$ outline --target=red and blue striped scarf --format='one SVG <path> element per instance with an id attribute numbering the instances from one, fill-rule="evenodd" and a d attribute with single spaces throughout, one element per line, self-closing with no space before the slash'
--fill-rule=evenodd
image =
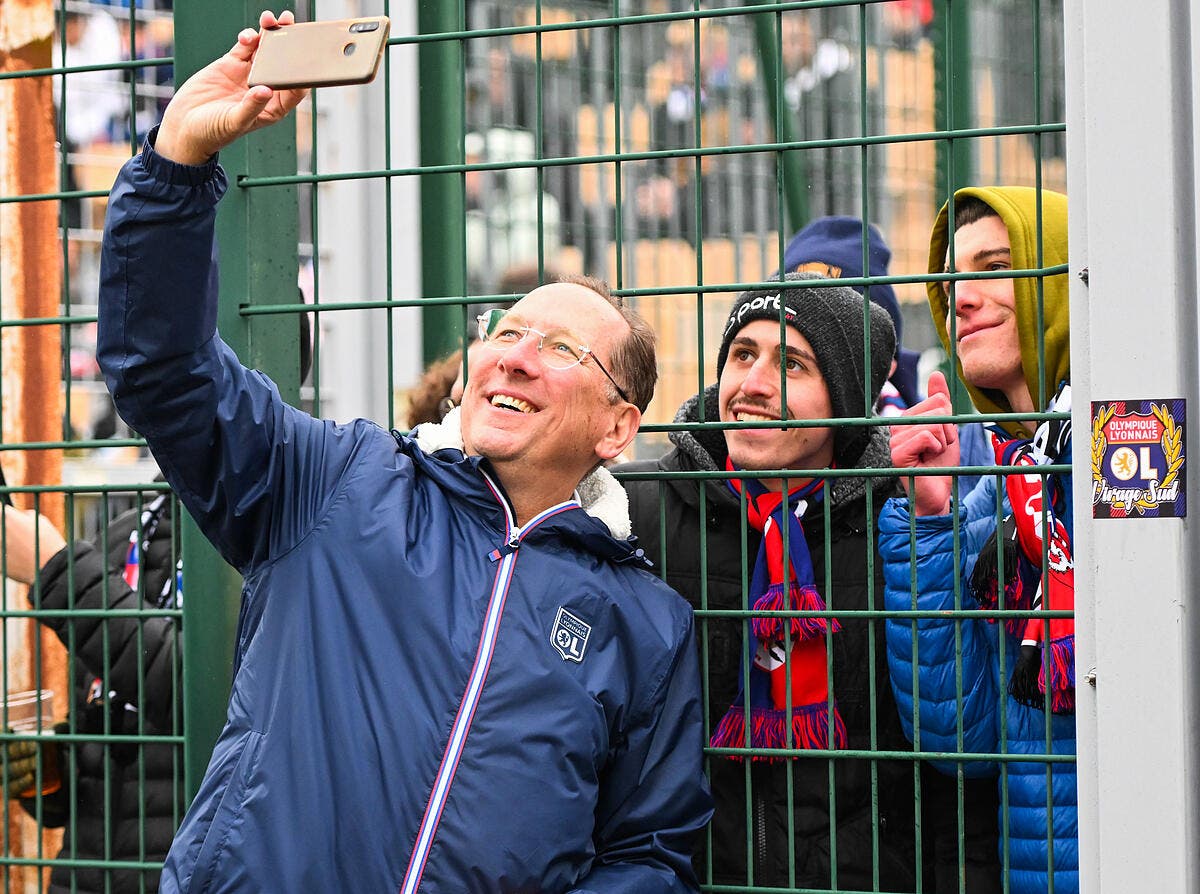
<path id="1" fill-rule="evenodd" d="M 738 695 L 712 735 L 710 745 L 721 748 L 739 748 L 748 746 L 757 749 L 828 749 L 832 732 L 833 748 L 845 747 L 846 729 L 830 693 L 827 670 L 826 633 L 840 630 L 837 620 L 820 617 L 752 617 L 748 621 Z M 745 494 L 748 522 L 763 534 L 749 589 L 754 612 L 795 611 L 824 611 L 826 606 L 815 586 L 812 563 L 801 523 L 802 515 L 823 498 L 824 480 L 819 478 L 789 493 L 786 505 L 782 492 L 767 491 L 756 479 L 729 479 L 726 484 L 737 494 Z M 754 755 L 753 760 L 779 760 L 769 755 Z M 727 471 L 738 471 L 731 461 L 726 462 Z M 784 549 L 784 527 L 787 531 L 787 553 Z"/>
<path id="2" fill-rule="evenodd" d="M 972 575 L 972 585 L 981 607 L 992 609 L 1074 611 L 1074 571 L 1071 539 L 1061 517 L 1066 507 L 1060 481 L 1037 474 L 1010 474 L 1004 477 L 1005 492 L 1012 512 L 983 547 Z M 1021 640 L 1020 653 L 1007 687 L 1011 696 L 1020 703 L 1041 711 L 1048 702 L 1052 713 L 1070 714 L 1075 710 L 1074 617 L 1014 617 L 1005 622 L 1008 632 Z M 1040 425 L 1033 439 L 1008 439 L 992 435 L 997 465 L 1031 467 L 1059 461 L 1068 454 L 1070 420 L 1051 420 Z M 1048 409 L 1056 411 L 1069 410 L 1070 387 L 1064 387 Z M 999 606 L 998 559 L 1002 553 L 1005 567 L 1004 604 Z M 1043 577 L 1043 553 L 1047 559 Z"/>

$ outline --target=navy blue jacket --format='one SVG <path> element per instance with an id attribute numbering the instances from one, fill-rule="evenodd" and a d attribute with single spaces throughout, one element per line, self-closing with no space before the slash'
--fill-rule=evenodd
<path id="1" fill-rule="evenodd" d="M 518 530 L 503 492 L 484 461 L 451 448 L 430 453 L 361 419 L 345 426 L 315 419 L 285 404 L 267 377 L 243 367 L 217 334 L 213 220 L 226 179 L 214 160 L 199 168 L 173 164 L 147 149 L 122 169 L 109 200 L 102 259 L 98 356 L 120 413 L 144 437 L 188 512 L 245 580 L 228 717 L 196 799 L 185 817 L 164 869 L 161 891 L 683 892 L 695 889 L 689 859 L 694 834 L 707 822 L 711 808 L 701 767 L 702 729 L 691 612 L 682 600 L 644 569 L 629 545 L 573 501 L 550 508 Z"/>

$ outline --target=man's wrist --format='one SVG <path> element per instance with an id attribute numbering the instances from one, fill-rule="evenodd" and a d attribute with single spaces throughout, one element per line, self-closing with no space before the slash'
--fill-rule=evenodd
<path id="1" fill-rule="evenodd" d="M 915 513 L 918 517 L 943 516 L 949 514 L 951 506 L 951 496 L 948 488 L 944 492 L 941 486 L 944 480 L 940 478 L 926 478 L 923 482 L 917 478 L 916 492 L 914 498 Z"/>
<path id="2" fill-rule="evenodd" d="M 154 179 L 163 183 L 189 187 L 204 187 L 218 180 L 220 194 L 224 194 L 224 178 L 220 172 L 218 155 L 213 154 L 201 165 L 189 165 L 178 162 L 158 151 L 159 133 L 160 125 L 156 125 L 147 135 L 142 152 L 139 156 L 141 168 Z"/>
<path id="3" fill-rule="evenodd" d="M 147 141 L 155 153 L 165 160 L 180 165 L 191 167 L 203 167 L 215 158 L 215 154 L 202 154 L 179 143 L 173 138 L 170 128 L 164 133 L 161 124 L 153 129 Z"/>
<path id="4" fill-rule="evenodd" d="M 936 506 L 927 506 L 917 502 L 915 515 L 918 517 L 929 517 L 944 516 L 950 514 L 950 504 L 948 500 L 940 507 Z"/>

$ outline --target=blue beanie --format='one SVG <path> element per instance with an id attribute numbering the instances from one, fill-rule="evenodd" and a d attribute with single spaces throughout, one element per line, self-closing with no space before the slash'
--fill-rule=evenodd
<path id="1" fill-rule="evenodd" d="M 816 273 L 833 278 L 855 278 L 863 276 L 863 225 L 861 219 L 845 216 L 829 216 L 815 219 L 794 235 L 786 247 L 784 258 L 784 273 Z M 887 276 L 891 253 L 877 227 L 872 224 L 868 229 L 868 268 L 866 276 Z M 894 325 L 897 353 L 901 345 L 902 319 L 895 292 L 890 284 L 870 285 L 869 299 L 887 311 Z M 853 286 L 861 295 L 865 287 Z"/>

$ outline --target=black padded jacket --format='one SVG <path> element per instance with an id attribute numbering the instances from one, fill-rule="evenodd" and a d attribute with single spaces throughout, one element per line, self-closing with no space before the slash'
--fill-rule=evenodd
<path id="1" fill-rule="evenodd" d="M 748 775 L 743 764 L 713 756 L 708 761 L 715 805 L 712 827 L 694 858 L 702 883 L 751 884 L 775 887 L 800 887 L 875 890 L 875 873 L 882 892 L 913 890 L 918 852 L 926 893 L 959 893 L 962 880 L 971 894 L 999 894 L 1002 874 L 996 857 L 997 799 L 992 779 L 968 779 L 960 782 L 920 763 L 915 782 L 912 761 L 852 757 L 752 763 Z M 660 574 L 696 609 L 709 735 L 737 694 L 745 625 L 743 620 L 708 616 L 702 611 L 744 610 L 743 585 L 753 567 L 762 536 L 745 522 L 739 500 L 721 479 L 654 480 L 648 477 L 623 479 L 635 535 Z M 883 570 L 877 551 L 877 522 L 885 500 L 899 492 L 894 477 L 829 478 L 828 500 L 803 520 L 816 583 L 830 610 L 848 612 L 883 609 Z M 882 619 L 841 616 L 841 631 L 833 637 L 833 686 L 851 750 L 912 751 L 901 729 L 887 674 Z M 613 471 L 619 473 L 709 472 L 726 468 L 725 437 L 718 431 L 672 431 L 673 450 L 659 460 L 627 463 Z M 887 428 L 877 427 L 856 467 L 864 469 L 890 467 Z M 676 422 L 700 422 L 700 395 L 680 406 Z M 719 419 L 715 384 L 704 391 L 704 420 Z M 788 846 L 788 809 L 795 825 L 792 846 Z M 829 832 L 831 814 L 837 858 Z M 921 804 L 919 829 L 914 803 Z"/>
<path id="2" fill-rule="evenodd" d="M 699 878 L 717 884 L 874 890 L 889 891 L 915 891 L 917 787 L 912 760 L 849 756 L 832 759 L 806 757 L 791 761 L 742 763 L 716 756 L 708 759 L 716 814 L 695 859 Z M 707 684 L 706 735 L 712 732 L 737 694 L 745 620 L 705 615 L 704 611 L 746 610 L 743 582 L 753 570 L 761 534 L 746 523 L 738 498 L 722 480 L 625 478 L 619 473 L 724 470 L 727 452 L 720 431 L 671 432 L 675 449 L 658 460 L 629 463 L 615 469 L 628 493 L 634 534 L 663 577 L 697 609 L 702 669 Z M 829 478 L 826 501 L 809 511 L 803 522 L 817 586 L 830 610 L 852 612 L 883 609 L 884 582 L 876 547 L 876 521 L 886 499 L 898 492 L 895 477 L 877 476 Z M 840 616 L 841 630 L 832 637 L 832 688 L 847 729 L 849 751 L 912 751 L 900 727 L 887 672 L 883 619 L 851 615 Z M 933 890 L 938 860 L 949 860 L 946 890 L 956 890 L 957 823 L 951 822 L 945 841 L 935 841 L 927 822 L 955 817 L 957 795 L 947 776 L 919 769 L 927 825 L 921 837 L 926 890 Z M 887 428 L 876 427 L 857 468 L 890 467 Z M 969 890 L 987 890 L 1000 879 L 992 859 Z M 675 421 L 699 422 L 699 395 L 683 405 Z M 718 419 L 714 385 L 705 392 L 705 419 Z M 793 826 L 795 877 L 789 877 L 788 815 Z M 984 864 L 994 852 L 994 833 L 977 847 Z M 979 815 L 986 823 L 995 811 L 985 807 Z"/>
<path id="3" fill-rule="evenodd" d="M 181 674 L 176 653 L 178 620 L 170 616 L 117 617 L 47 617 L 43 619 L 70 651 L 71 696 L 68 720 L 57 727 L 62 732 L 98 736 L 97 740 L 59 746 L 58 760 L 64 783 L 57 793 L 41 797 L 42 824 L 65 829 L 60 859 L 162 863 L 184 811 L 182 747 L 167 743 L 106 743 L 102 738 L 111 735 L 170 735 L 182 730 L 182 706 L 176 698 Z M 50 559 L 41 570 L 40 598 L 30 590 L 34 609 L 153 609 L 173 606 L 176 598 L 176 556 L 171 499 L 150 494 L 142 508 L 130 510 L 113 520 L 100 547 L 79 540 Z M 153 868 L 72 868 L 63 864 L 52 867 L 50 894 L 157 891 L 160 872 Z M 140 581 L 132 590 L 124 577 L 131 535 L 140 518 L 142 531 Z M 38 803 L 28 798 L 22 806 L 37 819 Z"/>

